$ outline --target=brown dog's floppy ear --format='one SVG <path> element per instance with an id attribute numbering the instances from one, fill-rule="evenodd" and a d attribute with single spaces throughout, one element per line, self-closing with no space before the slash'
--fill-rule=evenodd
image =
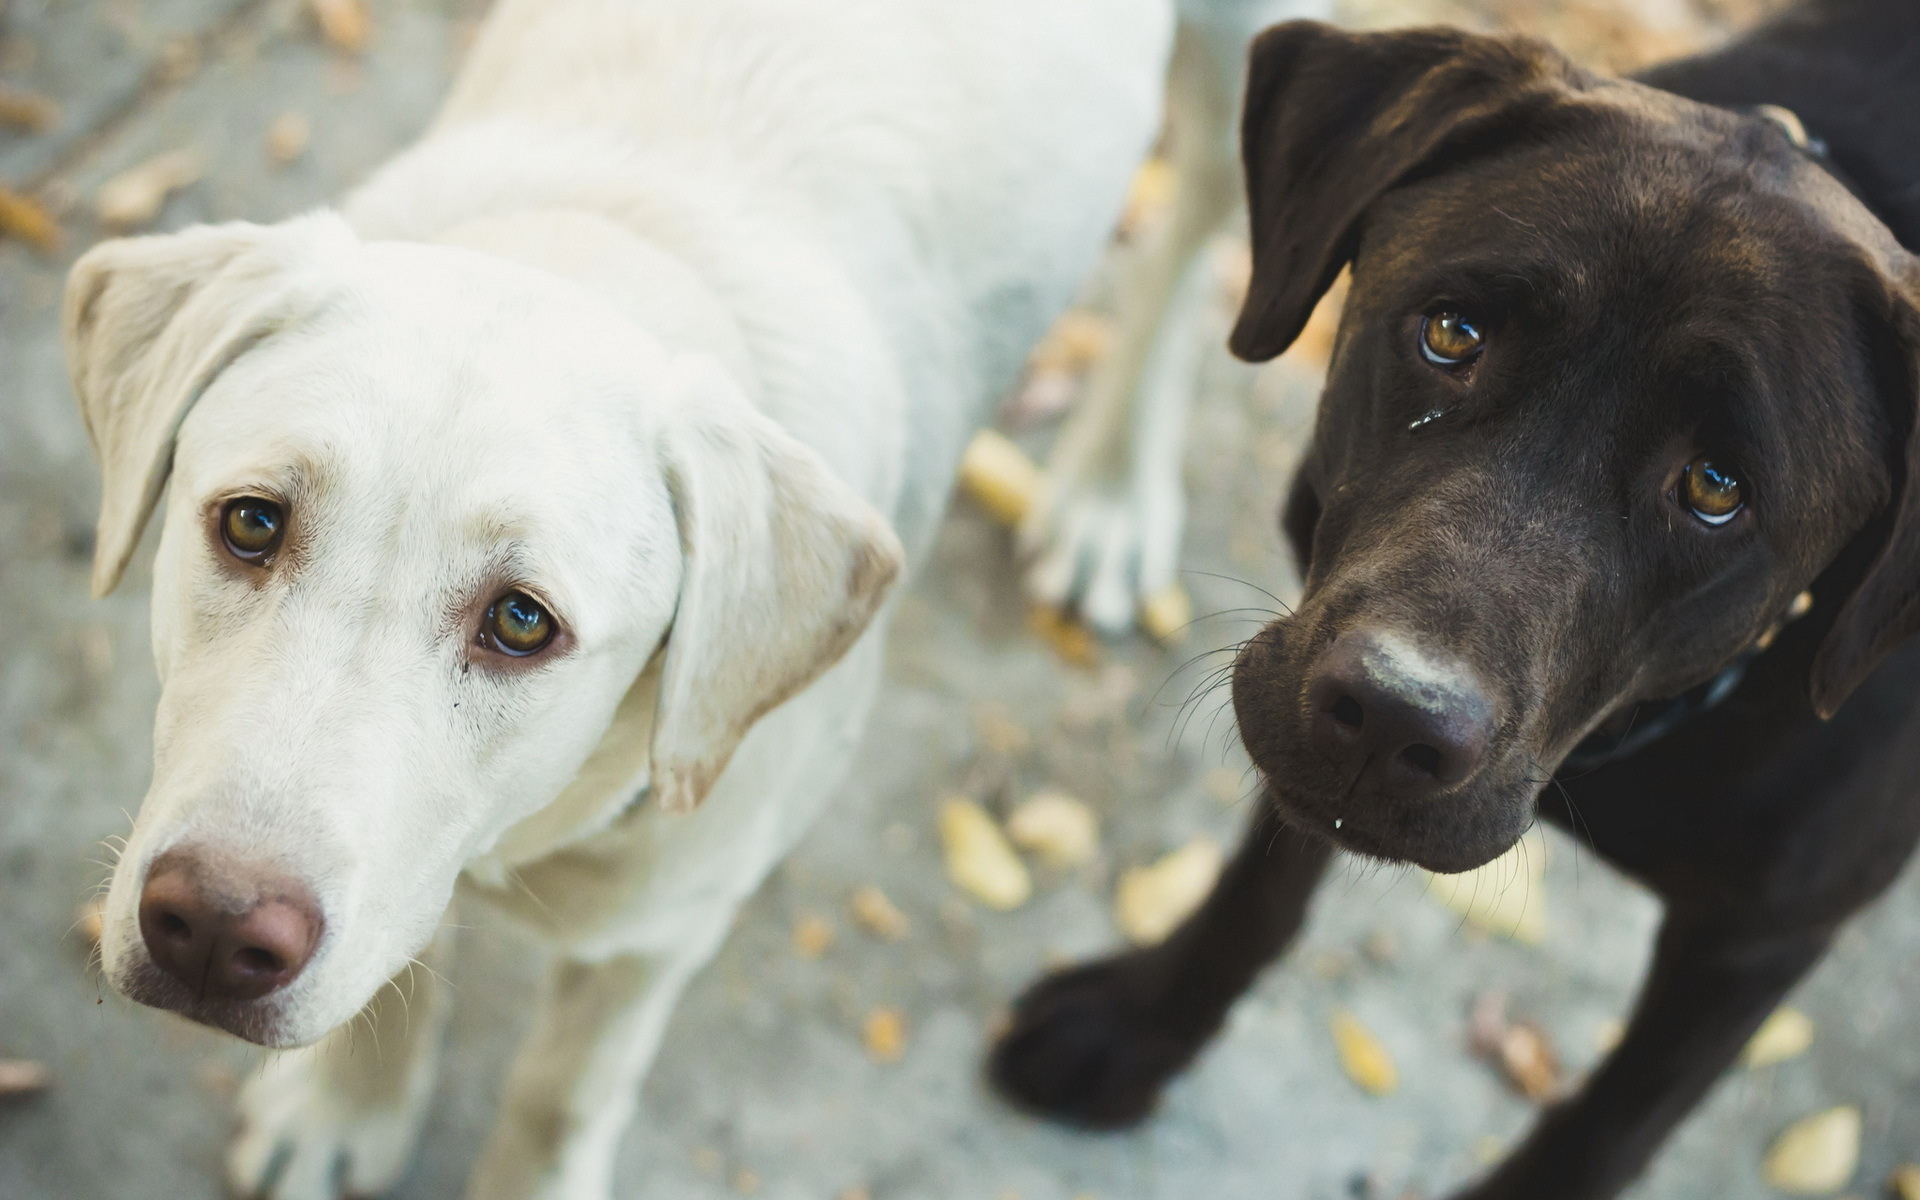
<path id="1" fill-rule="evenodd" d="M 354 236 L 337 215 L 319 214 L 274 226 L 239 223 L 195 227 L 175 234 L 106 241 L 81 256 L 68 277 L 63 309 L 63 332 L 72 383 L 99 464 L 103 485 L 92 578 L 93 594 L 104 595 L 117 585 L 170 473 L 175 435 L 195 400 L 218 375 L 246 350 L 311 309 L 324 290 L 312 268 L 323 260 L 322 250 L 354 245 Z"/>
<path id="2" fill-rule="evenodd" d="M 1252 283 L 1230 343 L 1233 353 L 1252 362 L 1270 359 L 1289 347 L 1352 253 L 1359 219 L 1371 204 L 1410 173 L 1429 165 L 1452 147 L 1482 143 L 1565 97 L 1584 76 L 1546 44 L 1519 38 L 1494 38 L 1437 28 L 1354 34 L 1318 22 L 1300 21 L 1275 26 L 1256 39 L 1251 54 L 1242 133 L 1252 232 Z"/>
<path id="3" fill-rule="evenodd" d="M 753 723 L 830 668 L 866 630 L 903 565 L 904 551 L 883 516 L 828 468 L 819 456 L 757 410 L 714 368 L 689 360 L 685 400 L 665 431 L 664 468 L 677 519 L 683 558 L 682 588 L 666 645 L 651 751 L 651 787 L 658 804 L 669 812 L 689 812 L 703 801 Z"/>
<path id="4" fill-rule="evenodd" d="M 1892 337 L 1892 349 L 1881 369 L 1882 386 L 1888 389 L 1895 428 L 1907 433 L 1902 462 L 1896 471 L 1896 490 L 1891 506 L 1891 527 L 1886 543 L 1842 609 L 1818 651 L 1811 670 L 1811 701 L 1821 718 L 1831 718 L 1845 700 L 1897 644 L 1920 631 L 1920 259 L 1899 249 L 1886 249 L 1881 257 L 1884 286 L 1880 308 Z"/>

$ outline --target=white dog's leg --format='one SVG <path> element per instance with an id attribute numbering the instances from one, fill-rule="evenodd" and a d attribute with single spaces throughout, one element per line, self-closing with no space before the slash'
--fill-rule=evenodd
<path id="1" fill-rule="evenodd" d="M 451 999 L 444 974 L 450 964 L 453 930 L 444 923 L 438 937 L 411 967 L 379 991 L 361 1015 L 312 1046 L 275 1055 L 243 1088 L 239 1105 L 242 1129 L 228 1153 L 228 1178 L 237 1195 L 275 1200 L 327 1200 L 384 1193 L 398 1182 L 410 1161 L 433 1088 Z"/>
<path id="2" fill-rule="evenodd" d="M 1127 263 L 1121 282 L 1116 345 L 1091 376 L 1086 394 L 1063 429 L 1048 465 L 1046 491 L 1022 528 L 1022 544 L 1030 559 L 1028 590 L 1043 602 L 1075 608 L 1099 630 L 1118 633 L 1131 625 L 1140 603 L 1173 583 L 1184 517 L 1182 466 L 1186 421 L 1201 349 L 1193 324 L 1207 304 L 1210 272 L 1201 250 L 1231 212 L 1239 196 L 1238 160 L 1233 134 L 1241 71 L 1191 25 L 1180 24 L 1168 85 L 1168 130 L 1177 183 L 1174 207 L 1164 228 Z"/>
<path id="3" fill-rule="evenodd" d="M 637 1106 L 640 1085 L 680 994 L 722 942 L 732 917 L 731 905 L 710 928 L 669 954 L 630 954 L 592 962 L 563 959 L 550 970 L 532 1029 L 518 1052 L 503 1092 L 493 1136 L 469 1183 L 468 1200 L 608 1200 L 617 1145 Z"/>

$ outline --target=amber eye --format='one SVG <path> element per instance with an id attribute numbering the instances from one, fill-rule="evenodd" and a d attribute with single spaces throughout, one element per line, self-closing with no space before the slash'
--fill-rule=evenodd
<path id="1" fill-rule="evenodd" d="M 547 610 L 524 592 L 511 591 L 497 599 L 488 611 L 485 624 L 486 635 L 495 647 L 510 655 L 519 656 L 531 655 L 546 646 L 555 634 L 555 622 Z"/>
<path id="2" fill-rule="evenodd" d="M 257 497 L 239 497 L 227 503 L 221 513 L 220 528 L 226 547 L 236 558 L 255 564 L 265 561 L 279 546 L 283 537 L 285 522 L 283 510 L 277 503 Z"/>
<path id="3" fill-rule="evenodd" d="M 1429 362 L 1445 367 L 1459 367 L 1476 358 L 1484 347 L 1484 338 L 1478 327 L 1458 312 L 1443 311 L 1424 318 L 1421 333 L 1421 352 Z"/>
<path id="4" fill-rule="evenodd" d="M 1711 525 L 1723 525 L 1732 519 L 1743 506 L 1742 488 L 1736 476 L 1706 456 L 1701 456 L 1688 463 L 1683 474 L 1682 487 L 1686 503 L 1696 517 Z"/>

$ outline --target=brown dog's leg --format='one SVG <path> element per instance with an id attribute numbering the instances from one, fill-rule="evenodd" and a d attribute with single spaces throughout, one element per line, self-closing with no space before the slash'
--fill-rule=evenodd
<path id="1" fill-rule="evenodd" d="M 1650 973 L 1622 1042 L 1577 1094 L 1549 1109 L 1522 1146 L 1487 1179 L 1455 1200 L 1604 1200 L 1617 1194 L 1639 1175 L 1679 1121 L 1698 1103 L 1789 989 L 1824 955 L 1831 931 L 1757 932 L 1670 911 L 1659 936 Z"/>
<path id="2" fill-rule="evenodd" d="M 1201 908 L 1162 943 L 1044 977 L 1017 1002 L 1011 1027 L 992 1049 L 988 1074 L 1001 1092 L 1020 1105 L 1058 1120 L 1094 1127 L 1121 1127 L 1149 1114 L 1163 1085 L 1190 1062 L 1261 970 L 1287 946 L 1303 923 L 1309 899 L 1332 853 L 1327 842 L 1284 826 L 1264 804 L 1240 849 Z"/>

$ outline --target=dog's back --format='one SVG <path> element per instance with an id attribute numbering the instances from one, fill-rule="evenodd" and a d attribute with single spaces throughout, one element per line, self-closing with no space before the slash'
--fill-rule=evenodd
<path id="1" fill-rule="evenodd" d="M 1802 119 L 1810 136 L 1825 144 L 1831 163 L 1908 249 L 1920 249 L 1920 4 L 1910 0 L 1810 0 L 1720 52 L 1666 64 L 1641 75 L 1644 82 L 1703 102 L 1735 107 L 1771 104 L 1788 108 Z"/>

